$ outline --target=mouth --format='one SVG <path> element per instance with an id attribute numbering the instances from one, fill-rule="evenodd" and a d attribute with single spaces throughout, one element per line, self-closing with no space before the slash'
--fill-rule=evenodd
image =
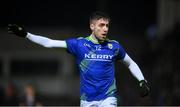
<path id="1" fill-rule="evenodd" d="M 106 35 L 108 34 L 102 34 L 102 39 L 105 40 L 106 39 Z"/>
<path id="2" fill-rule="evenodd" d="M 107 34 L 102 34 L 104 38 L 105 37 L 106 37 Z"/>

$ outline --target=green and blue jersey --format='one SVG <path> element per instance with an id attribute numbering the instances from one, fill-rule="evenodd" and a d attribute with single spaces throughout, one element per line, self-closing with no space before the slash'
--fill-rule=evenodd
<path id="1" fill-rule="evenodd" d="M 94 43 L 90 35 L 89 37 L 83 38 L 73 38 L 66 40 L 68 52 L 74 56 L 75 56 L 76 60 L 80 73 L 80 92 L 81 100 L 92 101 L 98 101 L 106 98 L 112 96 L 116 96 L 116 87 L 115 76 L 115 71 L 114 64 L 116 60 L 120 60 L 124 58 L 126 53 L 122 46 L 116 41 L 110 40 L 106 40 L 105 42 L 101 43 Z"/>

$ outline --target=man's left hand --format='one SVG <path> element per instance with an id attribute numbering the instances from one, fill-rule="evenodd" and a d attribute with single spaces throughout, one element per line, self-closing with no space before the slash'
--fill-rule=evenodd
<path id="1" fill-rule="evenodd" d="M 142 80 L 139 82 L 140 92 L 141 97 L 145 97 L 146 96 L 150 93 L 150 89 L 146 81 L 147 80 Z"/>

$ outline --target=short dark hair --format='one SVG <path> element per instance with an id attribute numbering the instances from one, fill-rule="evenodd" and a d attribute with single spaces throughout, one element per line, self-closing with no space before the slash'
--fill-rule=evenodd
<path id="1" fill-rule="evenodd" d="M 104 12 L 98 11 L 94 12 L 93 12 L 90 17 L 90 23 L 92 23 L 92 20 L 98 20 L 102 18 L 103 19 L 105 19 L 109 21 L 110 23 L 110 18 L 108 14 Z"/>

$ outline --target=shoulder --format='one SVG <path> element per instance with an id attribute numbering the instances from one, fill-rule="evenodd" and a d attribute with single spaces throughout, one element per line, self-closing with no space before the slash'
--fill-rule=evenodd
<path id="1" fill-rule="evenodd" d="M 112 46 L 115 47 L 117 49 L 118 48 L 119 49 L 123 49 L 123 47 L 118 41 L 114 40 L 107 39 L 108 45 L 110 44 L 114 45 Z"/>
<path id="2" fill-rule="evenodd" d="M 108 42 L 116 43 L 119 44 L 119 42 L 115 40 L 107 39 Z"/>
<path id="3" fill-rule="evenodd" d="M 78 42 L 86 39 L 83 37 L 74 37 L 66 39 L 67 42 L 71 41 L 70 42 L 72 41 L 75 42 Z"/>
<path id="4" fill-rule="evenodd" d="M 78 40 L 86 39 L 84 37 L 77 37 L 77 41 Z"/>
<path id="5" fill-rule="evenodd" d="M 68 47 L 70 46 L 74 47 L 75 46 L 80 46 L 85 43 L 87 42 L 86 38 L 82 37 L 73 37 L 75 38 L 70 38 L 66 40 L 66 43 Z"/>
<path id="6" fill-rule="evenodd" d="M 86 37 L 79 36 L 81 37 L 77 37 L 69 38 L 69 40 L 74 40 L 81 41 L 86 39 Z"/>
<path id="7" fill-rule="evenodd" d="M 121 44 L 119 42 L 115 40 L 107 39 L 107 42 L 117 46 Z"/>

